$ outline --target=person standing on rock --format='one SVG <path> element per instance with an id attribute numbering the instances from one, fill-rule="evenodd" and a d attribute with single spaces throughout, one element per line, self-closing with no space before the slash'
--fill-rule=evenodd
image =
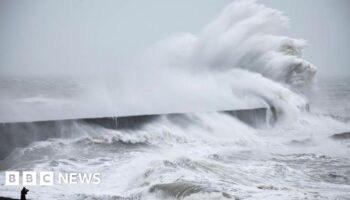
<path id="1" fill-rule="evenodd" d="M 21 191 L 21 198 L 19 199 L 23 200 L 26 200 L 26 195 L 29 190 L 24 187 L 23 188 Z"/>

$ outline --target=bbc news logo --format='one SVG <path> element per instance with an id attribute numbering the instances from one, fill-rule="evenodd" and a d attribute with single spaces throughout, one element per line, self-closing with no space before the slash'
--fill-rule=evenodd
<path id="1" fill-rule="evenodd" d="M 16 171 L 5 171 L 5 185 L 10 186 L 14 186 L 23 185 L 27 186 L 30 185 L 34 185 L 51 186 L 57 184 L 101 184 L 101 177 L 100 173 L 72 173 L 74 172 L 68 173 L 56 173 L 52 171 L 42 171 L 38 172 L 34 171 L 22 171 L 24 172 Z"/>

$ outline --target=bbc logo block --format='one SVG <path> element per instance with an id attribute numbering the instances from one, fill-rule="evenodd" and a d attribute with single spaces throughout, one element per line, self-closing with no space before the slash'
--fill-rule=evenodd
<path id="1" fill-rule="evenodd" d="M 29 172 L 25 171 L 21 174 L 23 174 L 22 179 L 23 185 L 36 185 L 36 183 L 37 177 L 36 172 Z"/>
<path id="2" fill-rule="evenodd" d="M 42 185 L 53 185 L 54 183 L 54 172 L 45 171 L 37 173 L 38 172 L 30 171 L 24 171 L 21 173 L 18 171 L 6 171 L 5 174 L 5 185 L 10 185 L 8 186 L 15 185 Z"/>
<path id="3" fill-rule="evenodd" d="M 5 185 L 19 185 L 19 178 L 20 176 L 18 171 L 6 171 L 5 174 Z"/>

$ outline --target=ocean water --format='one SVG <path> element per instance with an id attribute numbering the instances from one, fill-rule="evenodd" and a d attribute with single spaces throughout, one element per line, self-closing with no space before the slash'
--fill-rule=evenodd
<path id="1" fill-rule="evenodd" d="M 74 134 L 59 138 L 51 138 L 44 141 L 37 141 L 23 148 L 18 148 L 0 162 L 1 171 L 9 170 L 71 172 L 101 172 L 101 183 L 97 185 L 77 185 L 29 186 L 30 192 L 28 196 L 33 199 L 43 198 L 48 199 L 231 199 L 348 199 L 350 194 L 350 142 L 346 139 L 332 139 L 332 135 L 350 130 L 350 125 L 348 121 L 349 114 L 345 112 L 349 107 L 349 87 L 348 80 L 334 80 L 326 82 L 315 88 L 310 102 L 311 112 L 305 111 L 293 122 L 270 125 L 259 128 L 253 128 L 228 115 L 217 113 L 188 114 L 188 123 L 174 123 L 165 118 L 152 122 L 138 130 L 128 130 L 122 131 L 105 129 L 100 127 L 78 124 Z M 1 196 L 18 197 L 19 186 L 1 186 Z M 4 173 L 1 173 L 0 180 L 4 184 Z"/>
<path id="2" fill-rule="evenodd" d="M 175 112 L 185 113 L 186 121 L 175 123 L 165 117 L 151 122 L 136 130 L 114 130 L 78 123 L 70 134 L 63 134 L 14 149 L 7 157 L 0 161 L 0 196 L 18 197 L 21 186 L 4 186 L 4 171 L 14 170 L 27 171 L 82 172 L 101 172 L 101 184 L 89 184 L 42 186 L 28 186 L 30 199 L 185 199 L 350 199 L 350 143 L 347 137 L 333 138 L 334 134 L 349 132 L 350 88 L 350 79 L 314 80 L 317 68 L 303 58 L 302 52 L 305 42 L 280 35 L 280 30 L 288 26 L 288 20 L 281 12 L 262 6 L 253 1 L 235 1 L 229 5 L 197 35 L 186 33 L 170 37 L 153 46 L 140 58 L 130 63 L 126 69 L 117 69 L 120 73 L 106 75 L 102 80 L 95 78 L 82 79 L 74 77 L 0 77 L 0 122 L 77 118 L 76 117 Z M 257 107 L 275 107 L 277 114 L 277 122 L 258 127 L 253 127 L 231 116 L 220 113 L 215 110 Z M 7 140 L 17 140 L 16 136 L 0 140 L 0 145 L 6 144 Z"/>
<path id="3" fill-rule="evenodd" d="M 314 112 L 327 115 L 327 114 L 344 121 L 349 121 L 350 112 L 349 107 L 350 107 L 349 102 L 349 98 L 350 83 L 349 78 L 335 78 L 331 79 L 327 78 L 329 79 L 319 81 L 311 95 L 311 100 L 315 107 Z"/>

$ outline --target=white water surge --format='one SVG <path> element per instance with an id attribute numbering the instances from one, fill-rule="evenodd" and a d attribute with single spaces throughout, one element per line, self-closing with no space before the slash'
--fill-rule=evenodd
<path id="1" fill-rule="evenodd" d="M 301 56 L 306 42 L 278 35 L 288 26 L 288 19 L 280 12 L 260 5 L 253 1 L 234 1 L 229 5 L 197 35 L 186 33 L 176 34 L 150 47 L 131 61 L 125 63 L 122 73 L 114 73 L 119 69 L 114 69 L 101 80 L 62 82 L 26 79 L 2 79 L 1 117 L 2 121 L 51 119 L 56 118 L 71 118 L 85 116 L 98 116 L 176 112 L 186 112 L 188 120 L 181 123 L 175 123 L 165 118 L 153 122 L 138 130 L 119 131 L 79 124 L 72 135 L 35 142 L 26 147 L 17 149 L 0 162 L 0 170 L 44 170 L 64 172 L 99 172 L 103 175 L 101 185 L 79 185 L 31 186 L 29 195 L 33 199 L 227 199 L 345 199 L 350 196 L 350 154 L 349 143 L 345 140 L 332 140 L 331 135 L 350 131 L 350 125 L 344 120 L 335 119 L 322 112 L 313 113 L 313 101 L 309 102 L 307 97 L 312 89 L 316 68 Z M 255 107 L 272 106 L 277 109 L 278 119 L 276 123 L 259 128 L 254 128 L 230 116 L 216 112 L 197 114 L 192 112 Z M 0 196 L 18 197 L 19 187 L 0 186 Z M 4 182 L 4 174 L 0 173 L 0 182 Z M 346 92 L 346 83 L 340 90 Z M 306 111 L 310 102 L 311 112 Z M 29 92 L 24 86 L 31 87 Z"/>

